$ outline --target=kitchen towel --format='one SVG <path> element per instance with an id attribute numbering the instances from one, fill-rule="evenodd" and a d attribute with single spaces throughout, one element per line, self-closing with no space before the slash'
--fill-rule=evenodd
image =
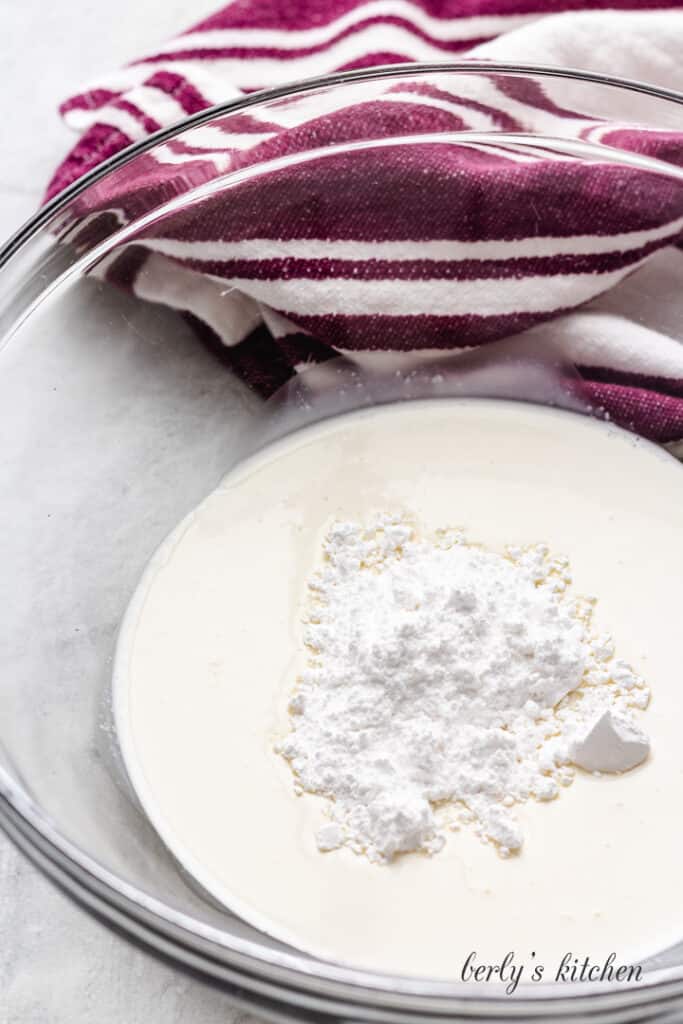
<path id="1" fill-rule="evenodd" d="M 648 96 L 562 79 L 496 73 L 495 62 L 576 67 L 683 91 L 683 8 L 678 3 L 522 0 L 237 0 L 194 28 L 64 102 L 61 115 L 82 137 L 52 179 L 50 196 L 132 142 L 220 101 L 305 77 L 390 63 L 484 61 L 468 76 L 436 70 L 431 75 L 359 82 L 250 108 L 161 143 L 74 200 L 61 224 L 61 238 L 78 248 L 117 226 L 127 237 L 98 267 L 99 276 L 148 300 L 169 304 L 191 319 L 198 332 L 246 382 L 267 396 L 307 366 L 341 355 L 349 360 L 414 351 L 459 351 L 526 331 L 539 342 L 557 340 L 582 373 L 588 398 L 614 419 L 650 437 L 669 442 L 683 439 L 683 346 L 680 342 L 683 288 L 683 107 L 657 108 Z M 141 217 L 183 192 L 252 169 L 237 188 L 222 188 L 159 222 L 141 224 Z"/>

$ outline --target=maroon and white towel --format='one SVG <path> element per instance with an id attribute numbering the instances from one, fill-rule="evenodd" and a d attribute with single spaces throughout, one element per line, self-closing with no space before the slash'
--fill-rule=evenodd
<path id="1" fill-rule="evenodd" d="M 647 99 L 615 91 L 597 113 L 587 104 L 585 88 L 568 81 L 511 78 L 481 71 L 468 77 L 443 74 L 364 85 L 224 118 L 161 145 L 101 182 L 73 205 L 61 236 L 76 245 L 97 236 L 98 224 L 126 229 L 156 205 L 192 188 L 243 168 L 241 185 L 197 200 L 190 209 L 133 230 L 97 273 L 147 300 L 169 304 L 191 317 L 198 331 L 248 383 L 267 395 L 307 365 L 334 357 L 411 350 L 461 350 L 524 331 L 560 340 L 584 377 L 590 397 L 618 421 L 664 442 L 683 439 L 683 252 L 683 174 L 683 115 L 655 128 Z M 587 68 L 683 91 L 683 4 L 669 2 L 544 0 L 238 0 L 190 31 L 63 103 L 61 113 L 82 138 L 52 179 L 50 195 L 133 141 L 198 110 L 242 93 L 341 69 L 410 61 L 445 61 L 463 57 Z M 531 132 L 572 141 L 569 147 L 515 145 L 515 136 Z M 293 153 L 302 156 L 251 180 L 248 169 Z M 457 132 L 501 133 L 495 146 Z M 620 150 L 643 156 L 642 166 L 617 160 Z M 411 145 L 395 145 L 396 134 L 415 137 Z M 314 148 L 328 151 L 314 160 L 303 159 Z"/>

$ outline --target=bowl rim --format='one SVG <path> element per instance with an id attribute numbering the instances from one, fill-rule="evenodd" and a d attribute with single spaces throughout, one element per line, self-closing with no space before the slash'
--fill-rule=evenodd
<path id="1" fill-rule="evenodd" d="M 221 931 L 173 908 L 118 877 L 61 834 L 16 778 L 0 763 L 0 825 L 19 848 L 49 877 L 84 905 L 131 937 L 184 965 L 224 983 L 237 985 L 261 999 L 282 999 L 307 1011 L 353 1013 L 358 1020 L 365 1007 L 395 1015 L 424 1010 L 432 1014 L 463 1012 L 480 1019 L 494 1012 L 519 1018 L 525 1009 L 535 1015 L 545 1010 L 569 1015 L 650 1007 L 683 996 L 683 965 L 652 969 L 635 988 L 609 982 L 573 983 L 570 990 L 556 981 L 539 986 L 521 985 L 513 998 L 500 993 L 483 995 L 465 983 L 384 973 L 316 959 L 295 950 L 279 951 Z M 634 80 L 561 66 L 473 61 L 392 64 L 341 72 L 299 80 L 215 104 L 136 141 L 86 173 L 47 202 L 0 247 L 0 270 L 76 197 L 97 182 L 155 146 L 218 117 L 320 89 L 367 81 L 442 74 L 529 76 L 572 80 L 603 87 L 640 93 L 665 102 L 683 105 L 683 93 Z"/>
<path id="2" fill-rule="evenodd" d="M 683 105 L 683 92 L 649 84 L 643 81 L 558 65 L 474 60 L 453 62 L 407 62 L 399 64 L 378 65 L 367 68 L 336 72 L 311 78 L 295 79 L 281 85 L 247 94 L 210 106 L 163 127 L 126 147 L 104 160 L 59 192 L 45 203 L 0 246 L 0 268 L 46 223 L 73 199 L 99 180 L 155 146 L 225 114 L 232 114 L 250 107 L 332 86 L 384 78 L 397 78 L 439 73 L 531 75 L 571 80 L 640 93 L 658 99 Z"/>

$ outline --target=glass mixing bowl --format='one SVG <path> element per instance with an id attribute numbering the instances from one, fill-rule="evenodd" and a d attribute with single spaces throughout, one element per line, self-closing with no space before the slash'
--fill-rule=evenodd
<path id="1" fill-rule="evenodd" d="M 513 999 L 450 981 L 385 976 L 316 959 L 271 939 L 209 900 L 178 868 L 137 805 L 119 756 L 110 705 L 111 670 L 119 624 L 144 567 L 165 536 L 215 485 L 236 460 L 287 429 L 361 404 L 439 394 L 496 394 L 591 409 L 579 375 L 550 347 L 501 340 L 475 357 L 438 359 L 432 350 L 380 360 L 352 355 L 353 337 L 337 333 L 338 359 L 290 380 L 292 359 L 268 385 L 286 384 L 274 402 L 265 402 L 239 378 L 271 371 L 280 358 L 278 345 L 263 337 L 258 371 L 222 338 L 222 299 L 232 291 L 209 276 L 183 290 L 171 276 L 172 260 L 158 248 L 145 273 L 134 276 L 154 240 L 179 233 L 187 238 L 211 209 L 249 236 L 251 219 L 274 203 L 291 224 L 316 216 L 334 189 L 342 189 L 348 219 L 365 217 L 378 155 L 412 154 L 418 145 L 465 146 L 480 154 L 511 153 L 521 161 L 543 154 L 587 168 L 596 162 L 621 167 L 632 185 L 603 199 L 614 218 L 626 213 L 642 188 L 663 191 L 683 216 L 683 177 L 670 141 L 683 125 L 683 96 L 580 72 L 468 63 L 430 66 L 409 65 L 343 74 L 251 96 L 200 113 L 129 148 L 62 193 L 21 230 L 0 252 L 0 402 L 2 406 L 0 554 L 3 617 L 0 723 L 0 825 L 39 868 L 110 927 L 178 966 L 222 986 L 234 999 L 280 1019 L 426 1020 L 437 1019 L 675 1020 L 683 1007 L 683 950 L 669 950 L 648 964 L 645 985 L 628 989 L 606 985 L 520 987 Z M 677 340 L 683 336 L 683 292 L 662 259 L 627 278 L 604 301 L 612 311 Z M 430 127 L 384 101 L 398 90 L 415 98 L 454 94 L 478 117 L 481 128 Z M 288 143 L 237 159 L 226 155 L 220 133 L 246 134 L 272 122 L 288 126 Z M 535 103 L 540 116 L 533 131 L 490 116 L 489 99 L 496 89 L 516 103 Z M 434 185 L 398 173 L 387 201 L 408 212 Z M 515 196 L 472 192 L 467 217 L 501 219 Z M 286 248 L 271 244 L 281 279 L 297 278 L 296 261 Z M 365 105 L 352 130 L 341 130 L 330 114 L 352 105 Z M 494 267 L 480 301 L 482 316 L 496 308 L 498 278 Z M 557 223 L 571 214 L 572 196 L 547 197 Z M 632 125 L 658 144 L 645 151 L 632 143 Z M 150 176 L 150 154 L 167 169 L 162 188 Z M 551 308 L 562 279 L 550 276 L 542 283 Z M 513 317 L 507 334 L 530 325 Z M 207 304 L 196 298 L 204 286 L 212 290 Z M 580 132 L 578 122 L 605 130 Z M 439 209 L 437 189 L 426 197 Z"/>

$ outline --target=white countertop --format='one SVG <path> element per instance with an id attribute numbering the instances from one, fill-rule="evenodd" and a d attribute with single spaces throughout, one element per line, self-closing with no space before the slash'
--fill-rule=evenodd
<path id="1" fill-rule="evenodd" d="M 203 987 L 133 948 L 70 903 L 0 836 L 0 1024 L 118 1024 L 194 1022 L 201 1024 L 245 1024 L 249 1017 L 234 1011 L 220 992 Z M 57 102 L 100 71 L 115 67 L 220 7 L 220 0 L 122 0 L 107 5 L 98 0 L 76 0 L 50 5 L 41 0 L 0 0 L 0 67 L 2 71 L 0 118 L 3 156 L 0 162 L 0 237 L 4 239 L 35 211 L 53 169 L 74 141 L 57 116 Z"/>

